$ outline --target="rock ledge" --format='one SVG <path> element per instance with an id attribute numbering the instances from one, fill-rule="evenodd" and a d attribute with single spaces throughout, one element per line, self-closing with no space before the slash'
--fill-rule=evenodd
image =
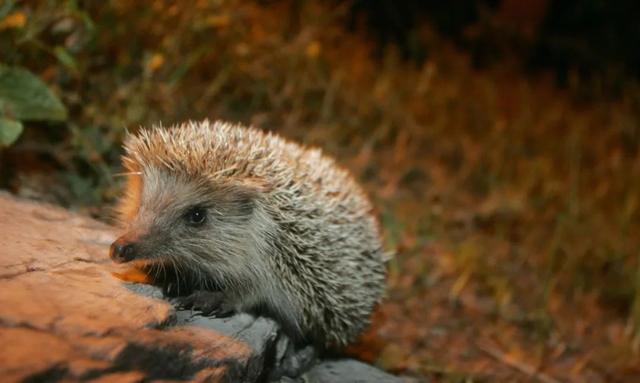
<path id="1" fill-rule="evenodd" d="M 52 206 L 22 200 L 0 192 L 0 328 L 0 374 L 4 381 L 103 381 L 134 382 L 151 380 L 208 382 L 213 381 L 245 382 L 264 381 L 298 382 L 390 382 L 402 380 L 355 360 L 319 361 L 312 347 L 296 350 L 276 323 L 266 318 L 255 318 L 247 314 L 239 314 L 229 318 L 207 318 L 186 310 L 177 310 L 164 300 L 160 291 L 151 286 L 124 282 L 114 277 L 111 273 L 121 271 L 107 258 L 107 248 L 115 237 L 113 229 L 106 225 Z"/>

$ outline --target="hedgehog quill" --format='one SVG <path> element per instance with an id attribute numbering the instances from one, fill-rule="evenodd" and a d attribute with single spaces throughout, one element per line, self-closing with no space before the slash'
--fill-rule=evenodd
<path id="1" fill-rule="evenodd" d="M 273 317 L 295 339 L 326 347 L 341 347 L 353 341 L 367 327 L 373 309 L 383 295 L 385 284 L 385 259 L 379 227 L 368 198 L 350 174 L 318 149 L 307 148 L 270 133 L 253 128 L 219 122 L 188 122 L 169 128 L 154 127 L 126 138 L 123 164 L 126 169 L 127 183 L 118 210 L 125 232 L 111 245 L 110 256 L 116 263 L 130 262 L 139 266 L 168 291 L 182 288 L 184 301 L 211 314 L 223 315 L 233 312 L 249 312 Z"/>

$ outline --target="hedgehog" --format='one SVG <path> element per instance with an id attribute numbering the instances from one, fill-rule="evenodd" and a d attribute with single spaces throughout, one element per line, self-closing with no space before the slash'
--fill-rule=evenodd
<path id="1" fill-rule="evenodd" d="M 130 262 L 168 290 L 183 289 L 181 300 L 212 315 L 221 316 L 242 312 L 271 317 L 294 339 L 314 344 L 325 349 L 345 346 L 354 341 L 368 326 L 372 312 L 385 293 L 385 263 L 389 256 L 383 249 L 380 229 L 369 200 L 352 175 L 319 149 L 306 147 L 257 128 L 206 120 L 201 122 L 187 122 L 167 128 L 156 126 L 128 135 L 124 144 L 123 164 L 126 177 L 125 192 L 116 209 L 125 232 L 110 247 L 110 257 L 117 263 Z"/>

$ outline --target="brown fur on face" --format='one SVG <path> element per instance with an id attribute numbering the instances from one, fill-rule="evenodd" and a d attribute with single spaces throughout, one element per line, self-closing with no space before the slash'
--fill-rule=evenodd
<path id="1" fill-rule="evenodd" d="M 168 129 L 155 128 L 130 137 L 126 142 L 124 163 L 128 173 L 127 189 L 119 209 L 125 229 L 122 239 L 111 251 L 124 252 L 124 244 L 131 244 L 126 259 L 149 264 L 171 265 L 177 274 L 189 275 L 198 288 L 219 287 L 240 312 L 262 307 L 298 336 L 323 345 L 343 345 L 354 339 L 365 327 L 374 305 L 382 297 L 385 276 L 384 259 L 377 222 L 371 213 L 369 201 L 350 175 L 316 149 L 309 149 L 255 129 L 206 121 L 201 123 L 190 123 Z M 196 226 L 189 222 L 195 210 L 206 213 L 206 220 Z"/>

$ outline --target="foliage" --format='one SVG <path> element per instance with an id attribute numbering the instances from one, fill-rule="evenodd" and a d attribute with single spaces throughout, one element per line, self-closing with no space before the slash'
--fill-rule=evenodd
<path id="1" fill-rule="evenodd" d="M 0 147 L 10 145 L 19 137 L 23 130 L 23 121 L 36 121 L 40 120 L 59 121 L 64 121 L 67 116 L 66 108 L 50 89 L 36 76 L 24 68 L 17 67 L 13 68 L 4 66 L 0 62 Z M 0 8 L 0 34 L 4 30 L 18 29 L 23 28 L 26 22 L 26 15 L 21 12 L 10 13 L 14 5 L 14 1 L 5 1 Z"/>
<path id="2" fill-rule="evenodd" d="M 21 121 L 30 120 L 34 121 L 41 120 L 61 121 L 67 118 L 67 112 L 64 106 L 60 101 L 42 81 L 28 71 L 21 68 L 8 68 L 0 65 L 0 145 L 9 145 L 17 139 L 22 130 L 22 125 Z"/>
<path id="3" fill-rule="evenodd" d="M 23 128 L 22 124 L 18 121 L 6 118 L 0 117 L 0 146 L 7 146 L 13 143 L 19 136 L 22 132 Z"/>

